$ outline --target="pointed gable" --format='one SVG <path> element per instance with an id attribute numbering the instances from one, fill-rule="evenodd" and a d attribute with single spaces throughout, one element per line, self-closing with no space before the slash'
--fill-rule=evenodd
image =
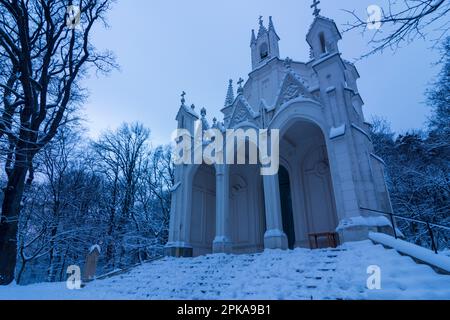
<path id="1" fill-rule="evenodd" d="M 276 104 L 275 105 L 275 109 L 286 103 L 292 100 L 300 97 L 304 97 L 306 99 L 315 99 L 313 95 L 309 91 L 306 87 L 304 83 L 296 74 L 291 71 L 286 76 L 281 87 Z"/>
<path id="2" fill-rule="evenodd" d="M 246 100 L 241 94 L 236 100 L 232 114 L 229 126 L 231 128 L 244 122 L 252 122 L 256 124 L 255 119 L 258 116 L 250 106 Z"/>
<path id="3" fill-rule="evenodd" d="M 180 108 L 177 114 L 176 119 L 178 121 L 180 121 L 181 117 L 187 115 L 197 120 L 200 118 L 199 116 L 192 107 L 190 108 L 183 104 Z"/>

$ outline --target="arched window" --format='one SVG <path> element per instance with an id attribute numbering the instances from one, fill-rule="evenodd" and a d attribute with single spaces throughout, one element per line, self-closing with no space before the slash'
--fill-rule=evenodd
<path id="1" fill-rule="evenodd" d="M 268 51 L 268 47 L 267 43 L 263 43 L 260 47 L 260 54 L 261 60 L 263 60 L 268 57 L 269 53 Z"/>
<path id="2" fill-rule="evenodd" d="M 321 49 L 321 53 L 325 53 L 327 52 L 326 45 L 325 36 L 323 32 L 322 31 L 319 35 L 320 45 Z"/>

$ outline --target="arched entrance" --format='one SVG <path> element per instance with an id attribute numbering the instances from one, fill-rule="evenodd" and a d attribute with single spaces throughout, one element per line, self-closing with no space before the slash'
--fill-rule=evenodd
<path id="1" fill-rule="evenodd" d="M 215 237 L 216 221 L 216 174 L 214 166 L 202 165 L 197 170 L 193 178 L 192 193 L 192 208 L 190 228 L 190 243 L 193 248 L 193 257 L 212 253 L 212 244 Z"/>
<path id="2" fill-rule="evenodd" d="M 301 119 L 297 119 L 290 122 L 283 132 L 280 143 L 280 156 L 289 168 L 289 170 L 282 166 L 279 171 L 280 191 L 280 198 L 282 207 L 284 231 L 288 237 L 289 247 L 309 247 L 308 234 L 335 232 L 338 222 L 327 148 L 325 138 L 320 127 L 313 122 Z M 293 215 L 289 214 L 289 202 L 291 202 Z M 321 246 L 327 246 L 324 242 Z"/>
<path id="3" fill-rule="evenodd" d="M 262 179 L 259 166 L 255 165 L 234 165 L 230 167 L 230 199 L 231 233 L 231 239 L 233 243 L 233 253 L 252 253 L 262 251 L 264 247 L 265 216 Z"/>
<path id="4" fill-rule="evenodd" d="M 231 239 L 233 243 L 233 253 L 252 253 L 264 250 L 265 217 L 264 198 L 263 184 L 259 164 L 249 164 L 255 160 L 250 151 L 257 153 L 258 147 L 255 143 L 255 140 L 251 140 L 247 137 L 244 144 L 239 144 L 235 143 L 235 165 L 230 165 L 228 170 L 230 177 L 229 181 L 230 193 L 229 205 L 231 221 Z M 245 158 L 245 164 L 239 164 L 239 158 Z M 246 131 L 249 128 L 241 128 Z"/>

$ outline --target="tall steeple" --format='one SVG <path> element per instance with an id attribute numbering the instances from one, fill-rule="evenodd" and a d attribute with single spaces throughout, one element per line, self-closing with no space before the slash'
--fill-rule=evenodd
<path id="1" fill-rule="evenodd" d="M 254 30 L 252 30 L 251 46 L 252 56 L 252 68 L 255 69 L 265 64 L 266 62 L 275 57 L 279 57 L 279 47 L 278 43 L 280 39 L 275 30 L 274 24 L 272 18 L 273 17 L 269 17 L 269 24 L 267 29 L 264 25 L 263 17 L 261 15 L 259 18 L 259 30 L 256 38 Z"/>

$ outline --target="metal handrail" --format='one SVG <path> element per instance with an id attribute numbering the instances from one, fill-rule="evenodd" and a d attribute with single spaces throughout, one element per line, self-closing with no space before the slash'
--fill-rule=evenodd
<path id="1" fill-rule="evenodd" d="M 396 218 L 412 222 L 420 223 L 424 225 L 426 225 L 431 241 L 432 250 L 437 254 L 439 253 L 438 250 L 435 239 L 433 231 L 433 227 L 443 229 L 449 231 L 450 231 L 450 227 L 439 224 L 433 223 L 426 221 L 418 219 L 410 218 L 406 217 L 396 214 L 367 208 L 361 207 L 360 209 L 365 211 L 369 211 L 379 213 L 390 217 L 393 228 L 395 238 L 398 239 L 398 238 L 395 221 Z"/>

